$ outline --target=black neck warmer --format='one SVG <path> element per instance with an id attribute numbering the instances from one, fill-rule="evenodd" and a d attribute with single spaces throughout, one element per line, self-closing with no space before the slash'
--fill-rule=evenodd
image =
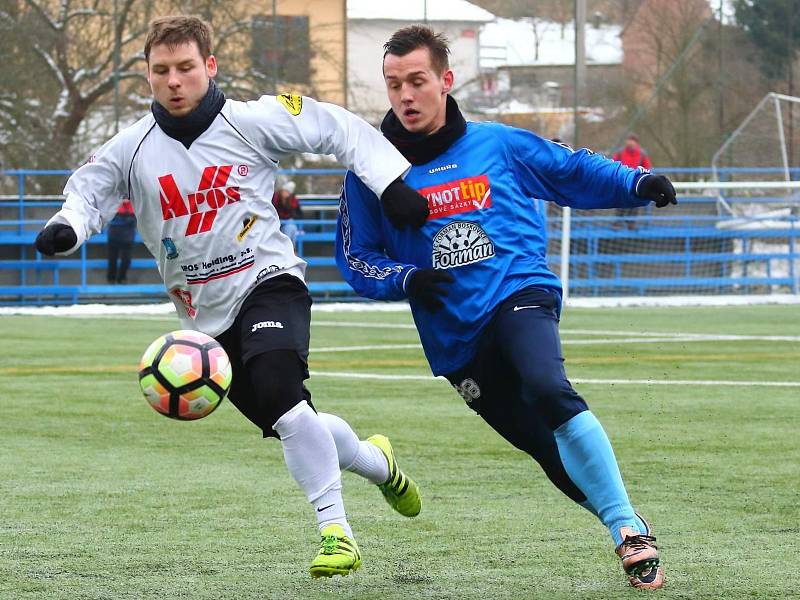
<path id="1" fill-rule="evenodd" d="M 193 142 L 210 126 L 224 105 L 226 100 L 222 91 L 218 88 L 213 80 L 209 80 L 208 91 L 197 107 L 184 117 L 174 117 L 161 105 L 155 101 L 151 104 L 151 110 L 158 125 L 168 136 L 180 142 L 188 149 Z"/>
<path id="2" fill-rule="evenodd" d="M 381 125 L 381 130 L 386 138 L 397 148 L 412 165 L 420 165 L 429 162 L 444 152 L 459 138 L 463 135 L 466 129 L 466 122 L 455 100 L 448 94 L 446 102 L 446 121 L 444 126 L 431 135 L 408 132 L 391 109 L 385 116 Z"/>

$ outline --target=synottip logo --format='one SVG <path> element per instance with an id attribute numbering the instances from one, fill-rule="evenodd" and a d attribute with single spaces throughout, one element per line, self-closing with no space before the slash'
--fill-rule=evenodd
<path id="1" fill-rule="evenodd" d="M 491 188 L 487 174 L 474 177 L 464 178 L 433 186 L 426 187 L 418 190 L 420 194 L 427 198 L 430 213 L 428 220 L 476 210 L 489 209 L 492 205 Z"/>

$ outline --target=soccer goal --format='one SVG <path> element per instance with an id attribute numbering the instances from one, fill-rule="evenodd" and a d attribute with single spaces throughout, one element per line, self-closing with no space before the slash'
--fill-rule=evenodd
<path id="1" fill-rule="evenodd" d="M 757 105 L 720 147 L 712 158 L 711 165 L 714 180 L 719 182 L 732 181 L 788 181 L 800 179 L 800 98 L 776 93 L 768 93 Z"/>
<path id="2" fill-rule="evenodd" d="M 724 298 L 733 298 L 733 302 L 800 301 L 800 98 L 773 93 L 766 95 L 713 155 L 710 181 L 674 182 L 680 204 L 660 211 L 650 206 L 632 211 L 579 211 L 544 205 L 548 216 L 550 268 L 560 275 L 567 297 L 574 299 L 628 298 L 640 303 L 724 303 Z"/>

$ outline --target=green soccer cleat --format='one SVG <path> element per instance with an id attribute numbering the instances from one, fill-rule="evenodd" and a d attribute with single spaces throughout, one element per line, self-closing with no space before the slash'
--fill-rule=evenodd
<path id="1" fill-rule="evenodd" d="M 321 533 L 322 538 L 320 550 L 310 566 L 310 573 L 313 578 L 326 577 L 332 577 L 336 575 L 345 576 L 357 570 L 361 564 L 361 556 L 355 540 L 347 537 L 342 527 L 336 523 L 324 528 Z"/>
<path id="2" fill-rule="evenodd" d="M 421 507 L 421 495 L 417 484 L 400 470 L 395 459 L 392 446 L 388 438 L 380 434 L 375 434 L 366 440 L 379 448 L 387 459 L 389 467 L 389 479 L 378 486 L 384 497 L 391 507 L 403 516 L 414 517 L 420 513 Z"/>

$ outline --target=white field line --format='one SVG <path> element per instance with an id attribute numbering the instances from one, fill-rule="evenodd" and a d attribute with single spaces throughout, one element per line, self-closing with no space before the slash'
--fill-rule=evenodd
<path id="1" fill-rule="evenodd" d="M 402 380 L 425 381 L 433 382 L 434 381 L 447 381 L 443 378 L 436 378 L 431 375 L 424 376 L 422 375 L 404 375 L 369 373 L 335 372 L 310 371 L 311 377 L 325 377 L 351 379 L 384 380 Z"/>
<path id="2" fill-rule="evenodd" d="M 725 386 L 748 387 L 800 387 L 800 381 L 738 381 L 716 380 L 675 380 L 627 379 L 602 379 L 570 378 L 571 382 L 575 384 L 600 385 L 637 385 L 694 386 Z M 402 375 L 371 373 L 311 371 L 310 375 L 314 377 L 322 377 L 352 379 L 378 380 L 447 381 L 441 377 L 436 378 L 431 375 Z"/>
<path id="3" fill-rule="evenodd" d="M 324 321 L 316 320 L 312 318 L 311 322 L 312 326 L 338 327 L 355 328 L 378 329 L 406 329 L 413 330 L 417 328 L 414 324 L 373 323 L 363 323 L 332 321 Z"/>
<path id="4" fill-rule="evenodd" d="M 712 334 L 677 332 L 627 332 L 616 330 L 569 329 L 563 329 L 559 333 L 568 335 L 572 334 L 595 335 L 636 337 L 641 337 L 680 338 L 681 340 L 692 339 L 696 339 L 705 341 L 712 337 L 714 341 L 734 340 L 733 341 L 749 340 L 756 341 L 800 341 L 800 336 L 765 336 L 733 334 Z"/>
<path id="5" fill-rule="evenodd" d="M 414 344 L 398 344 L 376 345 L 348 346 L 312 348 L 310 350 L 311 353 L 324 353 L 341 352 L 358 351 L 381 350 L 417 349 L 421 349 L 423 347 L 418 343 Z"/>
<path id="6" fill-rule="evenodd" d="M 679 332 L 624 332 L 616 330 L 564 329 L 560 331 L 562 336 L 581 335 L 611 336 L 617 339 L 562 339 L 562 345 L 608 345 L 628 343 L 653 343 L 703 341 L 773 341 L 800 342 L 800 336 L 768 336 L 725 334 L 706 334 Z M 173 314 L 155 315 L 129 315 L 115 313 L 111 314 L 63 314 L 57 316 L 79 319 L 96 319 L 101 318 L 123 320 L 162 321 L 175 321 L 177 326 L 177 316 Z M 329 327 L 339 327 L 357 329 L 390 329 L 415 330 L 416 326 L 412 324 L 380 323 L 359 323 L 335 321 L 320 321 L 312 319 L 312 326 Z M 415 348 L 420 346 L 416 345 L 401 346 L 353 346 L 350 350 L 392 349 Z M 332 349 L 316 349 L 317 352 L 346 352 L 346 347 Z"/>
<path id="7" fill-rule="evenodd" d="M 643 379 L 637 380 L 576 378 L 569 381 L 579 384 L 622 385 L 644 385 L 687 386 L 728 386 L 751 387 L 800 387 L 800 381 L 746 381 L 724 380 L 657 380 Z"/>
<path id="8" fill-rule="evenodd" d="M 710 335 L 706 336 L 666 337 L 639 337 L 604 339 L 600 338 L 584 339 L 561 339 L 562 346 L 571 345 L 613 345 L 636 344 L 667 343 L 711 342 L 722 341 L 779 341 L 800 342 L 800 338 L 792 336 L 719 336 Z M 410 349 L 423 349 L 420 343 L 409 343 L 407 344 L 363 345 L 311 348 L 311 352 L 337 352 Z"/>
<path id="9" fill-rule="evenodd" d="M 568 329 L 561 330 L 561 335 L 581 335 L 626 336 L 627 339 L 609 340 L 562 340 L 562 344 L 566 343 L 577 344 L 605 343 L 609 344 L 621 342 L 636 342 L 635 337 L 648 338 L 654 342 L 671 341 L 781 341 L 800 342 L 800 336 L 767 336 L 728 334 L 706 334 L 679 332 L 647 332 L 643 331 L 627 332 L 616 330 Z M 334 321 L 320 321 L 312 319 L 312 326 L 378 329 L 404 329 L 413 330 L 417 327 L 413 324 L 405 324 L 357 323 Z"/>
<path id="10" fill-rule="evenodd" d="M 800 337 L 794 336 L 746 336 L 724 335 L 688 335 L 684 337 L 637 337 L 627 338 L 605 339 L 600 338 L 594 339 L 561 339 L 561 345 L 604 345 L 627 344 L 668 343 L 704 342 L 727 341 L 779 341 L 800 342 Z"/>

